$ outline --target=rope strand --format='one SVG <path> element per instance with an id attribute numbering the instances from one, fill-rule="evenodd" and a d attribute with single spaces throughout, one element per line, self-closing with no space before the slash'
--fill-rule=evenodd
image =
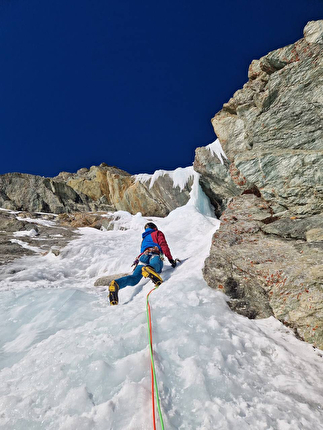
<path id="1" fill-rule="evenodd" d="M 152 401 L 152 408 L 153 422 L 154 430 L 156 430 L 156 426 L 155 409 L 154 390 L 154 375 L 152 361 L 151 362 L 151 381 Z M 149 341 L 151 352 L 152 356 L 153 355 L 152 338 L 151 318 L 150 306 L 147 302 L 149 320 L 148 327 L 149 337 L 150 343 Z"/>
<path id="2" fill-rule="evenodd" d="M 155 406 L 154 396 L 155 397 L 154 390 L 156 393 L 156 400 L 159 417 L 162 430 L 164 430 L 164 425 L 160 406 L 158 388 L 156 375 L 155 368 L 153 350 L 152 333 L 151 310 L 149 302 L 149 295 L 158 287 L 154 287 L 147 295 L 147 300 L 146 305 L 147 303 L 146 311 L 148 328 L 149 346 L 151 361 L 151 367 L 152 389 L 152 398 L 153 418 L 153 422 L 154 430 L 156 430 Z"/>

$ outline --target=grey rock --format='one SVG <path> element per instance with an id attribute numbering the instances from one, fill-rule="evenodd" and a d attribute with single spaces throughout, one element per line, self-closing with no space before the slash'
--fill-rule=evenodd
<path id="1" fill-rule="evenodd" d="M 7 235 L 6 235 L 1 232 L 0 233 L 0 266 L 5 265 L 15 260 L 15 259 L 35 254 L 30 250 L 22 248 L 19 244 L 10 242 L 8 239 Z"/>
<path id="2" fill-rule="evenodd" d="M 323 44 L 323 21 L 321 20 L 319 21 L 312 21 L 308 22 L 304 29 L 304 36 L 305 40 L 309 43 L 316 43 Z"/>
<path id="3" fill-rule="evenodd" d="M 201 175 L 201 185 L 205 191 L 212 190 L 214 203 L 218 204 L 216 197 L 220 193 L 223 203 L 236 195 L 252 189 L 256 190 L 268 201 L 272 202 L 272 207 L 275 212 L 280 212 L 284 208 L 292 215 L 299 216 L 310 215 L 322 212 L 323 206 L 323 53 L 321 40 L 323 36 L 323 21 L 309 22 L 304 31 L 306 37 L 291 45 L 271 52 L 259 60 L 254 60 L 249 69 L 249 81 L 244 85 L 212 120 L 214 129 L 230 162 L 225 171 L 217 166 L 213 156 L 206 162 L 203 148 L 197 148 L 194 167 Z M 217 187 L 216 183 L 224 175 L 229 183 L 229 174 L 237 187 L 225 189 L 226 194 L 216 192 Z M 234 177 L 242 179 L 237 181 Z"/>
<path id="4" fill-rule="evenodd" d="M 118 273 L 120 274 L 115 274 L 109 275 L 99 278 L 95 281 L 94 286 L 98 287 L 105 286 L 109 286 L 112 280 L 114 280 L 130 274 L 131 273 Z"/>
<path id="5" fill-rule="evenodd" d="M 271 52 L 262 58 L 251 63 L 248 74 L 249 80 L 212 119 L 213 127 L 229 160 L 222 165 L 206 148 L 197 148 L 194 167 L 201 175 L 201 186 L 210 198 L 222 222 L 219 231 L 215 233 L 209 257 L 206 261 L 203 273 L 208 285 L 227 293 L 231 309 L 251 318 L 261 318 L 272 315 L 291 327 L 301 338 L 323 348 L 323 116 L 323 21 L 309 22 L 304 30 L 304 39 L 286 47 Z"/>
<path id="6" fill-rule="evenodd" d="M 0 207 L 21 211 L 58 213 L 67 212 L 91 210 L 89 199 L 85 196 L 77 193 L 70 187 L 63 182 L 56 181 L 51 179 L 33 175 L 17 173 L 9 173 L 4 175 L 0 175 L 0 187 L 3 192 L 0 198 Z"/>
<path id="7" fill-rule="evenodd" d="M 55 222 L 56 216 L 49 219 L 53 222 L 51 226 L 46 226 L 38 222 L 51 216 L 37 213 L 33 213 L 27 214 L 0 210 L 0 266 L 4 266 L 18 258 L 33 255 L 36 253 L 45 254 L 52 251 L 55 255 L 59 255 L 60 249 L 64 248 L 67 243 L 78 236 L 78 234 L 74 227 L 62 226 L 57 222 Z M 27 232 L 26 235 L 16 237 L 13 232 Z"/>
<path id="8" fill-rule="evenodd" d="M 298 218 L 294 217 L 290 218 L 282 218 L 275 221 L 267 225 L 263 225 L 261 229 L 265 233 L 287 238 L 307 240 L 308 235 L 311 231 L 311 237 L 314 233 L 314 230 L 318 230 L 317 233 L 323 228 L 323 214 L 320 214 L 309 217 L 303 218 Z M 318 234 L 316 237 L 317 241 L 322 240 Z"/>
<path id="9" fill-rule="evenodd" d="M 293 328 L 299 337 L 321 348 L 323 347 L 323 242 L 308 243 L 305 239 L 284 238 L 276 234 L 282 231 L 286 237 L 303 237 L 306 230 L 305 222 L 297 226 L 297 220 L 291 220 L 292 226 L 284 220 L 278 220 L 272 215 L 270 207 L 266 201 L 253 195 L 242 195 L 232 199 L 222 216 L 220 230 L 214 235 L 209 256 L 205 263 L 203 273 L 208 285 L 223 292 L 228 295 L 230 308 L 250 318 L 263 318 L 273 315 L 287 325 Z M 276 224 L 275 234 L 264 233 L 267 227 Z"/>
<path id="10" fill-rule="evenodd" d="M 226 206 L 227 202 L 230 198 L 241 194 L 242 190 L 245 191 L 254 187 L 250 182 L 245 179 L 235 167 L 233 163 L 231 163 L 226 160 L 222 164 L 217 156 L 213 154 L 206 148 L 204 147 L 196 149 L 196 156 L 194 162 L 194 169 L 200 173 L 200 184 L 204 192 L 208 196 L 214 207 L 216 216 L 220 217 Z"/>
<path id="11" fill-rule="evenodd" d="M 307 230 L 306 235 L 306 240 L 309 242 L 323 242 L 323 227 L 318 227 L 320 228 L 314 228 Z"/>
<path id="12" fill-rule="evenodd" d="M 25 230 L 28 224 L 20 220 L 18 220 L 14 214 L 6 211 L 0 211 L 0 231 L 5 232 L 12 232 Z"/>

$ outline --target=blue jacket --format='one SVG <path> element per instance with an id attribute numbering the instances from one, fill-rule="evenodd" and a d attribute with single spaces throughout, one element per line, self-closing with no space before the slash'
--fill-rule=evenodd
<path id="1" fill-rule="evenodd" d="M 154 242 L 151 235 L 156 231 L 153 229 L 148 228 L 145 231 L 142 235 L 143 241 L 142 239 L 141 248 L 141 253 L 142 253 L 148 248 L 157 246 L 159 248 L 160 252 L 162 252 L 162 248 L 161 247 L 158 243 Z"/>
<path id="2" fill-rule="evenodd" d="M 161 253 L 162 253 L 170 260 L 168 261 L 173 260 L 171 253 L 164 235 L 160 230 L 152 229 L 146 229 L 144 233 L 142 235 L 143 238 L 141 246 L 141 253 L 140 255 L 148 248 L 157 246 Z"/>

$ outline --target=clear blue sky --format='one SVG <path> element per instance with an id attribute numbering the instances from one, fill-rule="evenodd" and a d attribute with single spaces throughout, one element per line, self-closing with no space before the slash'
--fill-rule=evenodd
<path id="1" fill-rule="evenodd" d="M 151 173 L 158 169 L 171 170 L 193 164 L 195 148 L 212 142 L 215 138 L 210 120 L 222 106 L 247 80 L 247 72 L 250 62 L 272 50 L 294 42 L 302 37 L 302 29 L 308 21 L 323 18 L 323 0 L 224 0 L 165 0 L 161 2 L 140 0 L 0 0 L 0 174 L 17 171 L 54 177 L 61 171 L 75 172 L 77 169 L 106 162 L 132 173 Z"/>

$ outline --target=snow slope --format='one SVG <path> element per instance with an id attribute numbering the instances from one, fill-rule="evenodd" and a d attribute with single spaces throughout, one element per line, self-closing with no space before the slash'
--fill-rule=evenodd
<path id="1" fill-rule="evenodd" d="M 119 212 L 114 231 L 101 231 L 83 227 L 81 237 L 71 242 L 57 258 L 53 255 L 29 257 L 15 262 L 1 269 L 0 321 L 1 327 L 0 381 L 0 429 L 21 430 L 144 430 L 152 429 L 150 367 L 145 306 L 146 296 L 153 286 L 144 278 L 136 287 L 128 287 L 120 292 L 120 306 L 109 307 L 105 290 L 92 287 L 98 276 L 128 271 L 139 250 L 143 225 L 148 221 L 139 214 L 132 216 L 125 212 Z M 153 323 L 153 336 L 157 376 L 165 430 L 214 430 L 274 429 L 280 430 L 321 429 L 323 421 L 323 381 L 323 361 L 321 352 L 296 339 L 288 329 L 274 319 L 251 321 L 230 311 L 223 294 L 209 288 L 203 279 L 201 270 L 209 249 L 213 232 L 218 228 L 219 221 L 212 217 L 208 202 L 195 181 L 190 202 L 184 207 L 175 210 L 165 219 L 151 218 L 165 234 L 174 257 L 182 258 L 182 264 L 174 270 L 166 261 L 163 272 L 164 284 L 150 295 Z"/>

